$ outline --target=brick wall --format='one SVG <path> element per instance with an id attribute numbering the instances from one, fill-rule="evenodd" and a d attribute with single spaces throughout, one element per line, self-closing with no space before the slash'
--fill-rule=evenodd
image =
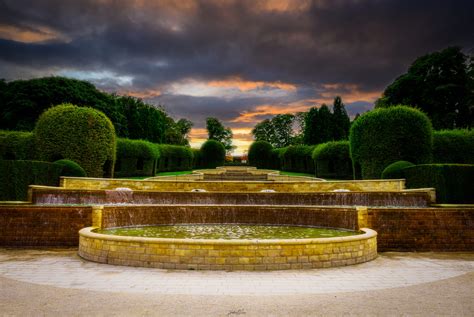
<path id="1" fill-rule="evenodd" d="M 79 230 L 92 224 L 91 215 L 91 207 L 82 206 L 77 207 L 37 206 L 0 206 L 0 246 L 77 246 L 79 241 L 78 232 Z"/>
<path id="2" fill-rule="evenodd" d="M 392 250 L 401 251 L 474 251 L 474 208 L 469 208 L 431 208 L 395 209 L 369 208 L 368 213 L 367 226 L 372 229 L 378 232 L 378 251 L 388 251 Z"/>

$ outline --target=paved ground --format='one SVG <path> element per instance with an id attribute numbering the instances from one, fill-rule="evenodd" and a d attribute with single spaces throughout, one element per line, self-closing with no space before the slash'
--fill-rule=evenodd
<path id="1" fill-rule="evenodd" d="M 318 270 L 262 272 L 229 272 L 173 271 L 113 266 L 87 262 L 76 256 L 75 250 L 12 250 L 0 249 L 0 315 L 184 315 L 222 316 L 303 315 L 437 315 L 474 316 L 474 254 L 448 253 L 383 253 L 375 261 L 355 266 Z"/>

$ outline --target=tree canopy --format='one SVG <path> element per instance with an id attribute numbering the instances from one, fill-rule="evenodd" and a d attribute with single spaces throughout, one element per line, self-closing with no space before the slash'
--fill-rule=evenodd
<path id="1" fill-rule="evenodd" d="M 418 108 L 427 114 L 431 120 L 435 129 L 448 129 L 474 126 L 474 57 L 463 53 L 459 47 L 450 47 L 440 51 L 418 57 L 409 68 L 407 72 L 399 77 L 385 89 L 382 97 L 376 103 L 376 107 L 386 107 L 403 104 Z"/>
<path id="2" fill-rule="evenodd" d="M 98 90 L 90 82 L 61 77 L 46 77 L 28 80 L 19 80 L 8 82 L 0 80 L 0 125 L 3 129 L 12 130 L 24 130 L 29 131 L 33 130 L 36 120 L 46 110 L 56 105 L 70 103 L 79 106 L 88 106 L 101 111 L 111 120 L 118 136 L 133 139 L 142 139 L 157 143 L 165 143 L 183 145 L 187 144 L 187 135 L 192 124 L 187 120 L 175 122 L 161 107 L 148 104 L 138 98 L 106 93 Z"/>
<path id="3" fill-rule="evenodd" d="M 252 133 L 254 137 L 255 141 L 265 141 L 269 143 L 274 147 L 278 148 L 287 146 L 292 144 L 294 136 L 293 125 L 295 116 L 291 114 L 280 114 L 270 119 L 266 119 L 259 123 L 253 128 Z"/>
<path id="4" fill-rule="evenodd" d="M 212 117 L 208 117 L 206 120 L 206 126 L 208 133 L 208 140 L 215 140 L 223 144 L 226 152 L 232 152 L 236 147 L 232 145 L 232 141 L 233 135 L 232 131 L 229 127 L 225 127 L 217 118 Z"/>

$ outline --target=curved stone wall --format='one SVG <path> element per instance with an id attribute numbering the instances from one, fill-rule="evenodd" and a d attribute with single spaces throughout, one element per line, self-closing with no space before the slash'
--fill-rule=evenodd
<path id="1" fill-rule="evenodd" d="M 370 229 L 362 228 L 363 234 L 353 236 L 332 238 L 304 239 L 252 240 L 183 239 L 171 239 L 130 237 L 98 234 L 93 232 L 94 227 L 88 227 L 80 230 L 79 255 L 83 258 L 95 262 L 120 265 L 168 269 L 223 270 L 274 270 L 324 268 L 351 265 L 372 260 L 377 257 L 377 251 L 376 232 Z"/>

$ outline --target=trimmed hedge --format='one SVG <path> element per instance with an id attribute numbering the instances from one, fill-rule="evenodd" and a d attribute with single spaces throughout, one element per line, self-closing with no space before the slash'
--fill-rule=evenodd
<path id="1" fill-rule="evenodd" d="M 91 108 L 83 107 L 79 107 L 69 104 L 64 104 L 47 109 L 38 119 L 34 132 L 35 137 L 37 154 L 39 159 L 47 161 L 55 161 L 59 159 L 69 159 L 78 163 L 86 172 L 89 177 L 112 177 L 115 158 L 115 130 L 110 120 L 101 112 Z"/>
<path id="2" fill-rule="evenodd" d="M 193 161 L 192 165 L 193 169 L 197 169 L 202 168 L 203 163 L 202 160 L 202 154 L 200 149 L 192 148 L 193 157 Z"/>
<path id="3" fill-rule="evenodd" d="M 26 201 L 28 196 L 28 186 L 33 184 L 36 185 L 59 186 L 59 180 L 63 167 L 62 165 L 53 163 L 36 161 L 20 160 L 0 160 L 0 201 Z"/>
<path id="4" fill-rule="evenodd" d="M 255 141 L 250 145 L 248 153 L 248 161 L 250 166 L 254 166 L 261 169 L 267 168 L 271 168 L 272 164 L 273 154 L 272 155 L 273 146 L 269 142 L 265 141 Z"/>
<path id="5" fill-rule="evenodd" d="M 474 164 L 474 130 L 457 129 L 455 130 L 448 130 L 434 131 L 433 136 L 433 163 L 449 163 L 470 164 Z"/>
<path id="6" fill-rule="evenodd" d="M 183 146 L 160 144 L 158 147 L 160 153 L 160 157 L 158 161 L 157 172 L 177 171 L 190 170 L 192 169 L 193 159 L 193 152 L 189 147 Z"/>
<path id="7" fill-rule="evenodd" d="M 405 178 L 403 171 L 405 168 L 414 166 L 416 165 L 412 163 L 407 161 L 397 161 L 387 166 L 383 171 L 381 175 L 382 180 L 383 179 L 401 179 Z"/>
<path id="8" fill-rule="evenodd" d="M 117 145 L 115 171 L 114 173 L 116 177 L 141 176 L 154 176 L 156 172 L 156 168 L 157 162 L 160 157 L 160 152 L 157 145 L 147 141 L 141 140 L 133 140 L 122 138 L 117 138 Z"/>
<path id="9" fill-rule="evenodd" d="M 430 163 L 432 155 L 432 130 L 431 123 L 426 115 L 420 111 L 410 107 L 404 106 L 396 106 L 394 107 L 377 109 L 362 115 L 353 124 L 350 131 L 350 149 L 355 179 L 375 179 L 380 178 L 383 169 L 390 164 L 397 161 L 404 160 L 412 162 L 416 164 Z"/>
<path id="10" fill-rule="evenodd" d="M 56 164 L 62 165 L 64 167 L 63 168 L 61 172 L 61 176 L 82 177 L 86 177 L 86 173 L 82 167 L 80 165 L 73 161 L 65 159 L 64 159 L 53 162 Z"/>
<path id="11" fill-rule="evenodd" d="M 271 153 L 271 160 L 268 168 L 271 169 L 277 170 L 281 170 L 282 168 L 282 153 L 286 150 L 286 146 L 285 148 L 274 148 Z"/>
<path id="12" fill-rule="evenodd" d="M 31 160 L 35 158 L 35 149 L 34 138 L 33 133 L 29 132 L 15 131 L 0 131 L 0 159 L 9 160 Z"/>
<path id="13" fill-rule="evenodd" d="M 352 179 L 353 175 L 352 170 L 352 162 L 350 156 L 349 141 L 331 141 L 329 142 L 320 144 L 316 146 L 312 154 L 312 158 L 314 161 L 316 176 L 322 178 L 345 179 Z"/>
<path id="14" fill-rule="evenodd" d="M 474 203 L 474 165 L 462 164 L 424 164 L 406 168 L 402 170 L 406 179 L 406 184 L 407 188 L 421 188 L 432 187 L 436 188 L 437 203 L 459 203 L 470 204 Z"/>
<path id="15" fill-rule="evenodd" d="M 285 171 L 297 172 L 315 174 L 315 169 L 314 162 L 312 158 L 312 153 L 315 147 L 316 146 L 298 145 L 293 145 L 287 147 L 280 152 L 281 165 L 281 169 Z"/>
<path id="16" fill-rule="evenodd" d="M 214 168 L 219 166 L 223 166 L 225 162 L 225 149 L 223 144 L 215 140 L 208 140 L 202 144 L 200 151 L 202 155 L 202 168 Z"/>

